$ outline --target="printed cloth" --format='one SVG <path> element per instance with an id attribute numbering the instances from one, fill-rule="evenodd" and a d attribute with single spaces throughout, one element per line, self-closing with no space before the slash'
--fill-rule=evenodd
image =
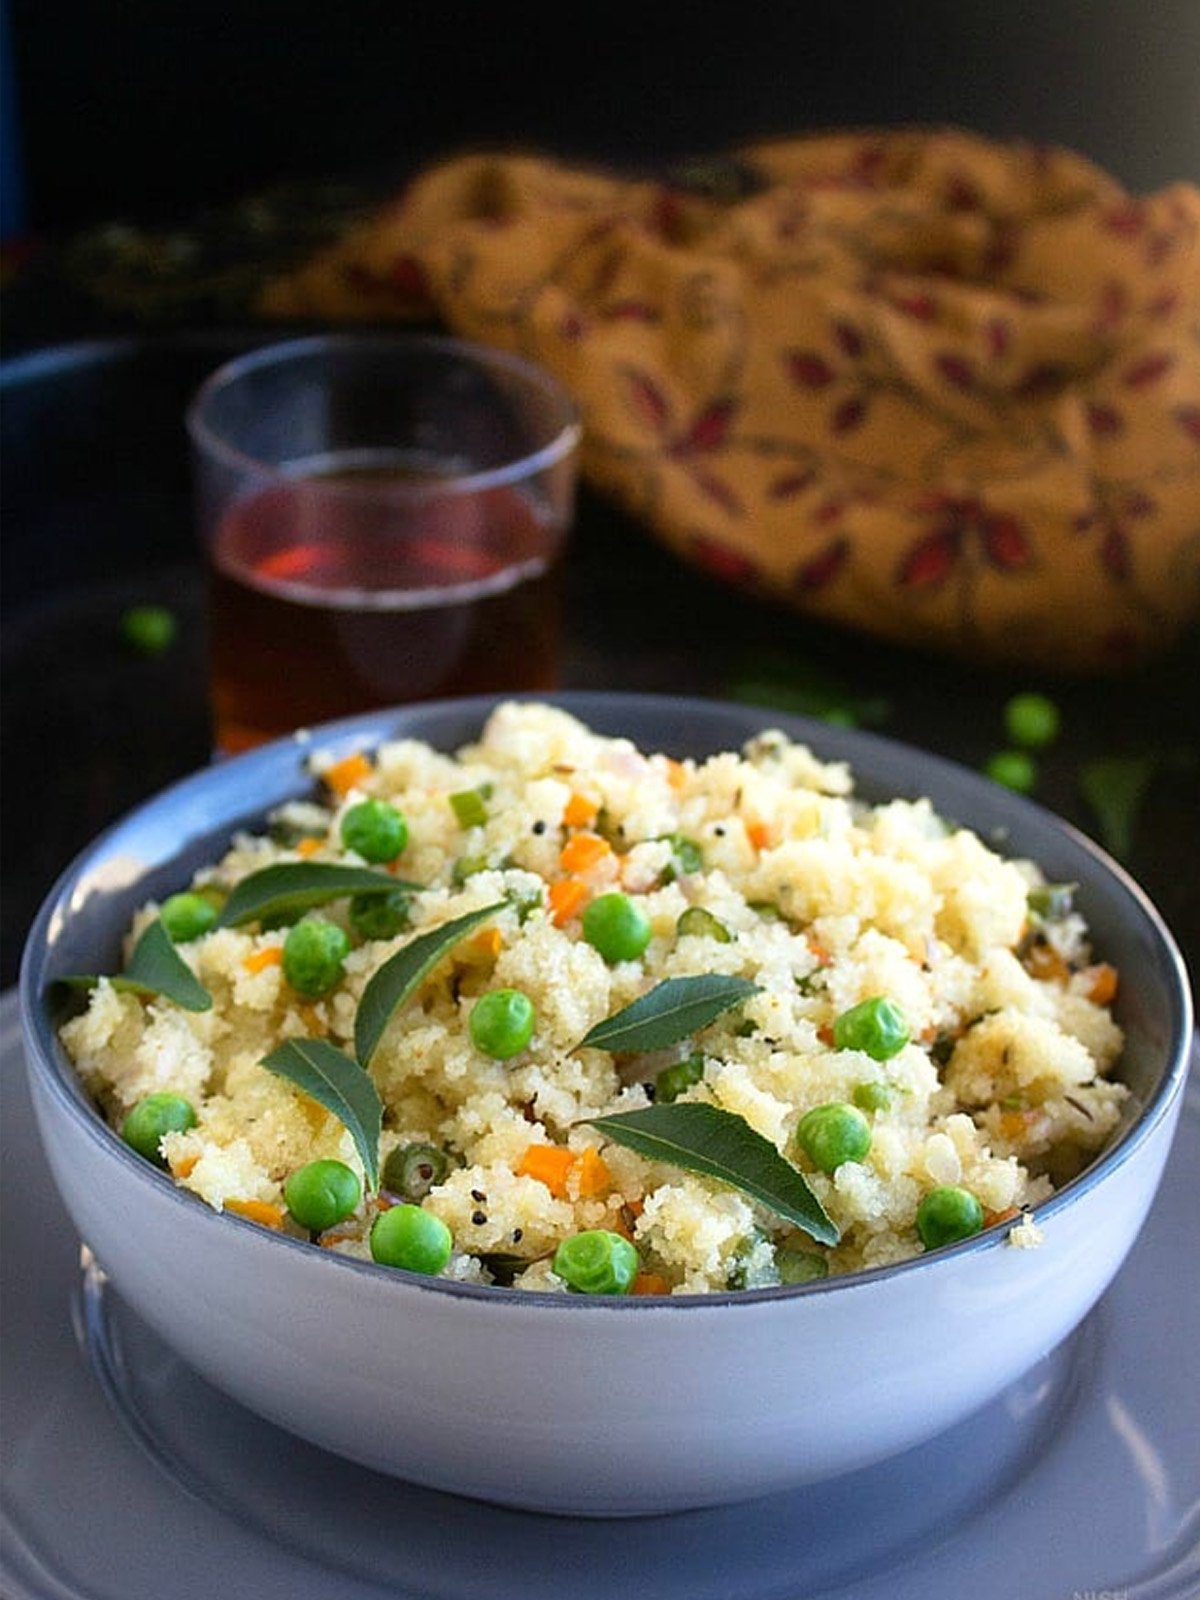
<path id="1" fill-rule="evenodd" d="M 427 169 L 393 202 L 266 289 L 258 309 L 277 317 L 377 323 L 433 315 L 457 334 L 525 354 L 559 376 L 584 416 L 583 473 L 689 563 L 806 612 L 887 638 L 988 660 L 1091 673 L 1129 666 L 1171 643 L 1200 609 L 1200 189 L 1182 182 L 1140 199 L 1074 152 L 985 139 L 961 130 L 898 130 L 773 140 L 659 180 L 616 175 L 530 153 L 461 154 Z"/>

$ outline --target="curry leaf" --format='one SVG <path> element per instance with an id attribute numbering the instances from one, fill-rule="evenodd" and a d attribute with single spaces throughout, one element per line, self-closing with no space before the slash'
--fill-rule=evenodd
<path id="1" fill-rule="evenodd" d="M 375 1084 L 363 1067 L 339 1049 L 321 1039 L 290 1039 L 273 1050 L 261 1061 L 270 1071 L 292 1083 L 335 1115 L 350 1132 L 362 1161 L 369 1190 L 378 1188 L 378 1150 L 382 1121 L 382 1105 Z"/>
<path id="2" fill-rule="evenodd" d="M 297 918 L 306 911 L 339 898 L 369 894 L 385 894 L 398 889 L 420 888 L 386 873 L 332 863 L 286 862 L 273 864 L 248 875 L 235 886 L 222 907 L 218 922 L 219 926 L 239 926 L 252 921 Z"/>
<path id="3" fill-rule="evenodd" d="M 629 1005 L 592 1028 L 579 1044 L 620 1052 L 663 1049 L 685 1038 L 758 991 L 758 985 L 736 976 L 705 974 L 664 980 Z"/>
<path id="4" fill-rule="evenodd" d="M 412 994 L 444 954 L 475 926 L 504 909 L 508 902 L 497 902 L 463 915 L 415 938 L 377 969 L 364 989 L 355 1017 L 355 1048 L 358 1059 L 364 1066 L 368 1065 L 394 1013 Z"/>
<path id="5" fill-rule="evenodd" d="M 610 1139 L 651 1160 L 662 1162 L 717 1180 L 735 1188 L 808 1233 L 817 1242 L 831 1246 L 838 1242 L 840 1232 L 811 1190 L 803 1175 L 780 1154 L 776 1147 L 738 1115 L 705 1103 L 683 1102 L 590 1119 L 592 1124 Z"/>
<path id="6" fill-rule="evenodd" d="M 109 979 L 113 989 L 145 996 L 158 995 L 173 1001 L 184 1009 L 195 1012 L 208 1011 L 212 1006 L 212 997 L 177 951 L 161 921 L 155 918 L 141 935 L 124 970 Z M 96 975 L 71 975 L 58 981 L 73 988 L 92 988 L 100 981 Z"/>

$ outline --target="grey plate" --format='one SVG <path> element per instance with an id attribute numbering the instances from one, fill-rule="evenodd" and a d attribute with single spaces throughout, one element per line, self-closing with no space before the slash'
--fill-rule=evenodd
<path id="1" fill-rule="evenodd" d="M 541 1517 L 463 1501 L 382 1478 L 292 1439 L 209 1388 L 145 1329 L 93 1273 L 80 1275 L 80 1245 L 50 1183 L 25 1090 L 16 997 L 0 999 L 0 1082 L 3 1086 L 0 1175 L 3 1433 L 0 1573 L 13 1600 L 204 1600 L 215 1594 L 234 1600 L 545 1600 L 604 1600 L 636 1594 L 659 1600 L 791 1600 L 836 1591 L 842 1600 L 1064 1600 L 1107 1593 L 1114 1600 L 1184 1600 L 1200 1591 L 1200 1269 L 1193 1233 L 1200 1165 L 1200 1071 L 1195 1068 L 1173 1154 L 1151 1217 L 1122 1273 L 1078 1335 L 986 1410 L 929 1444 L 862 1474 L 740 1506 L 630 1524 Z"/>

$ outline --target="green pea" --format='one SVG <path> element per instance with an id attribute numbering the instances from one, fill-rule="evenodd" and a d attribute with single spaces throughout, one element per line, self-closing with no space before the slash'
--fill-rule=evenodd
<path id="1" fill-rule="evenodd" d="M 645 913 L 629 896 L 618 891 L 599 896 L 590 902 L 583 913 L 582 930 L 585 940 L 594 947 L 608 964 L 635 959 L 645 951 L 651 939 L 651 924 Z"/>
<path id="2" fill-rule="evenodd" d="M 404 1203 L 389 1208 L 378 1215 L 371 1227 L 369 1241 L 372 1258 L 378 1263 L 429 1275 L 438 1275 L 449 1262 L 453 1247 L 453 1235 L 441 1219 L 414 1204 Z"/>
<path id="3" fill-rule="evenodd" d="M 828 1261 L 823 1256 L 815 1252 L 791 1247 L 782 1247 L 776 1250 L 776 1264 L 781 1284 L 794 1285 L 826 1278 L 829 1273 Z"/>
<path id="4" fill-rule="evenodd" d="M 212 901 L 200 893 L 182 892 L 171 896 L 161 905 L 160 920 L 173 943 L 185 943 L 195 939 L 210 931 L 217 921 L 218 911 Z"/>
<path id="5" fill-rule="evenodd" d="M 917 1230 L 925 1249 L 934 1249 L 971 1237 L 982 1229 L 983 1221 L 983 1209 L 978 1199 L 966 1189 L 952 1185 L 943 1185 L 934 1189 L 924 1196 L 919 1205 L 917 1215 Z"/>
<path id="6" fill-rule="evenodd" d="M 361 1183 L 354 1171 L 343 1162 L 333 1159 L 320 1159 L 309 1163 L 293 1172 L 284 1185 L 284 1197 L 288 1210 L 299 1225 L 315 1233 L 330 1228 L 353 1213 L 362 1198 Z"/>
<path id="7" fill-rule="evenodd" d="M 186 1131 L 196 1125 L 197 1115 L 190 1101 L 175 1092 L 161 1091 L 145 1097 L 136 1103 L 125 1117 L 120 1130 L 122 1139 L 140 1155 L 160 1168 L 165 1168 L 167 1164 L 160 1151 L 161 1140 L 168 1133 Z"/>
<path id="8" fill-rule="evenodd" d="M 1031 889 L 1027 895 L 1027 907 L 1031 917 L 1040 922 L 1060 921 L 1069 915 L 1073 908 L 1074 883 L 1047 883 Z"/>
<path id="9" fill-rule="evenodd" d="M 995 782 L 1018 793 L 1030 793 L 1035 788 L 1037 780 L 1037 766 L 1033 758 L 1023 751 L 1009 750 L 996 753 L 989 757 L 984 768 L 985 774 Z"/>
<path id="10" fill-rule="evenodd" d="M 863 1001 L 839 1015 L 834 1022 L 834 1043 L 838 1050 L 858 1050 L 878 1061 L 887 1060 L 896 1055 L 908 1042 L 910 1036 L 906 1021 L 898 1006 L 888 998 L 876 996 Z"/>
<path id="11" fill-rule="evenodd" d="M 1043 694 L 1035 692 L 1024 692 L 1014 696 L 1006 703 L 1003 713 L 1004 725 L 1009 738 L 1015 746 L 1025 749 L 1042 749 L 1052 744 L 1057 737 L 1060 725 L 1060 714 L 1056 704 Z"/>
<path id="12" fill-rule="evenodd" d="M 344 959 L 350 948 L 349 937 L 341 927 L 323 919 L 313 918 L 296 923 L 289 931 L 284 943 L 282 960 L 284 976 L 294 990 L 309 997 L 319 997 L 329 992 L 342 977 Z"/>
<path id="13" fill-rule="evenodd" d="M 126 644 L 142 655 L 157 656 L 165 652 L 173 642 L 177 631 L 176 619 L 169 609 L 157 605 L 137 605 L 124 610 L 120 620 L 121 636 Z"/>
<path id="14" fill-rule="evenodd" d="M 677 934 L 711 938 L 722 943 L 732 942 L 733 936 L 728 927 L 710 911 L 703 907 L 691 906 L 686 909 L 677 920 L 676 928 Z"/>
<path id="15" fill-rule="evenodd" d="M 871 1113 L 888 1110 L 892 1102 L 891 1092 L 887 1085 L 877 1081 L 864 1081 L 855 1086 L 852 1093 L 852 1099 L 855 1106 L 866 1113 Z"/>
<path id="16" fill-rule="evenodd" d="M 680 874 L 687 875 L 699 872 L 703 869 L 703 856 L 700 846 L 693 840 L 679 833 L 658 836 L 660 840 L 671 844 L 672 860 L 663 871 L 660 881 L 664 884 L 672 882 Z"/>
<path id="17" fill-rule="evenodd" d="M 813 1108 L 799 1122 L 796 1132 L 796 1143 L 820 1170 L 833 1174 L 844 1162 L 861 1160 L 870 1148 L 872 1140 L 871 1127 L 862 1111 L 851 1104 L 832 1102 Z"/>
<path id="18" fill-rule="evenodd" d="M 358 895 L 352 898 L 349 905 L 349 920 L 354 931 L 364 940 L 386 940 L 394 937 L 408 926 L 410 919 L 411 895 L 409 891 L 398 888 L 387 893 Z"/>
<path id="19" fill-rule="evenodd" d="M 655 1081 L 655 1103 L 670 1103 L 687 1089 L 702 1079 L 704 1072 L 704 1056 L 698 1053 L 689 1056 L 684 1060 L 661 1069 Z"/>
<path id="20" fill-rule="evenodd" d="M 556 1250 L 552 1265 L 554 1273 L 574 1291 L 587 1294 L 628 1294 L 639 1268 L 639 1257 L 633 1244 L 621 1235 L 606 1230 L 598 1229 L 584 1231 L 564 1239 Z"/>
<path id="21" fill-rule="evenodd" d="M 385 863 L 395 859 L 405 848 L 408 838 L 408 827 L 404 816 L 387 801 L 371 798 L 358 803 L 348 809 L 342 817 L 340 831 L 343 845 L 371 863 Z"/>
<path id="22" fill-rule="evenodd" d="M 470 1014 L 469 1030 L 472 1041 L 481 1052 L 499 1060 L 507 1060 L 524 1050 L 532 1038 L 536 1023 L 536 1012 L 532 1001 L 521 991 L 510 987 L 488 991 L 477 1001 Z"/>
<path id="23" fill-rule="evenodd" d="M 450 1169 L 450 1159 L 445 1151 L 428 1143 L 416 1142 L 393 1148 L 385 1160 L 382 1173 L 382 1187 L 414 1203 L 423 1200 L 433 1187 L 443 1181 Z"/>

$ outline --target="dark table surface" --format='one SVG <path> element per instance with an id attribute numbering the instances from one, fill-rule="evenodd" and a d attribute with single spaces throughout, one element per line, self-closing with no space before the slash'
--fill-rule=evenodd
<path id="1" fill-rule="evenodd" d="M 204 577 L 192 529 L 183 408 L 195 385 L 222 359 L 269 336 L 260 330 L 178 332 L 41 347 L 0 364 L 0 460 L 3 464 L 3 722 L 2 985 L 14 982 L 25 930 L 60 870 L 95 834 L 144 798 L 209 760 L 210 732 L 205 697 Z M 613 507 L 583 491 L 569 566 L 568 631 L 561 686 L 752 698 L 791 707 L 817 683 L 881 715 L 879 732 L 977 768 L 1004 743 L 1002 709 L 1014 691 L 1035 687 L 1051 694 L 1062 711 L 1062 735 L 1041 760 L 1036 799 L 1097 838 L 1103 827 L 1080 791 L 1080 771 L 1089 760 L 1116 755 L 1148 758 L 1154 768 L 1124 861 L 1172 926 L 1193 975 L 1200 971 L 1198 695 L 1200 630 L 1151 667 L 1108 681 L 1053 681 L 905 651 L 819 625 L 689 571 Z M 133 603 L 161 603 L 175 612 L 179 628 L 172 646 L 157 658 L 138 655 L 121 640 L 120 614 Z"/>

